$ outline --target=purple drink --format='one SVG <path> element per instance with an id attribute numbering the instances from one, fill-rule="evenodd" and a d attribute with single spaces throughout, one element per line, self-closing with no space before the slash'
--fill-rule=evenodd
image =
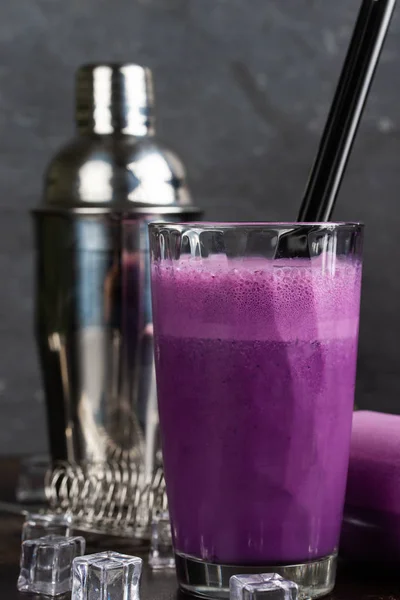
<path id="1" fill-rule="evenodd" d="M 310 259 L 266 259 L 249 257 L 230 259 L 220 255 L 203 259 L 184 256 L 176 260 L 153 261 L 152 281 L 158 394 L 166 479 L 175 550 L 179 555 L 221 565 L 257 566 L 308 563 L 335 554 L 338 546 L 348 463 L 355 381 L 361 273 L 361 263 L 353 257 L 338 257 L 335 253 L 327 252 Z"/>

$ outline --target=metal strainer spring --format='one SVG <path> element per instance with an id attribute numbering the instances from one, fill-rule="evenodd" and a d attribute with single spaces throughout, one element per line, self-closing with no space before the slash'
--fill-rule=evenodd
<path id="1" fill-rule="evenodd" d="M 71 517 L 75 525 L 83 530 L 144 539 L 148 538 L 152 516 L 155 512 L 167 510 L 167 500 L 162 466 L 157 468 L 152 475 L 146 475 L 140 462 L 125 462 L 120 460 L 101 463 L 72 464 L 65 462 L 59 463 L 52 469 L 47 472 L 45 480 L 45 493 L 51 511 L 64 514 Z"/>

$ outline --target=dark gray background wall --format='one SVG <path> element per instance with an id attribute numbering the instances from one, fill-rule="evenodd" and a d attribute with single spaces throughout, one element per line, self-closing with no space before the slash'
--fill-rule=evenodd
<path id="1" fill-rule="evenodd" d="M 154 69 L 158 102 L 158 132 L 183 156 L 197 203 L 205 209 L 209 219 L 286 220 L 294 219 L 359 5 L 359 0 L 68 0 L 3 0 L 0 4 L 0 346 L 0 453 L 39 451 L 46 449 L 43 400 L 32 333 L 32 243 L 29 210 L 40 200 L 42 172 L 51 155 L 73 132 L 73 72 L 81 62 L 123 60 L 144 63 Z M 367 226 L 358 391 L 358 403 L 361 407 L 400 412 L 400 212 L 399 208 L 400 164 L 400 18 L 394 20 L 335 216 L 338 220 L 364 220 Z"/>

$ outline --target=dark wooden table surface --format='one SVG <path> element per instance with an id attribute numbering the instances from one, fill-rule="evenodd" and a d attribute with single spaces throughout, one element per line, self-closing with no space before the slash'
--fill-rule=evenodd
<path id="1" fill-rule="evenodd" d="M 335 591 L 326 600 L 400 600 L 400 567 L 384 574 L 378 566 L 356 568 L 351 565 L 340 565 Z M 28 600 L 29 596 L 17 593 L 16 584 L 19 570 L 20 536 L 23 517 L 6 514 L 0 514 L 0 600 Z M 175 575 L 171 572 L 152 573 L 145 563 L 141 592 L 141 600 L 189 600 L 182 594 L 178 594 Z M 18 472 L 18 459 L 0 459 L 0 501 L 14 501 L 14 493 Z M 104 539 L 94 538 L 87 540 L 88 544 L 87 551 L 92 552 L 109 549 L 141 555 L 146 560 L 146 554 L 131 548 L 128 541 L 115 548 L 115 539 Z"/>

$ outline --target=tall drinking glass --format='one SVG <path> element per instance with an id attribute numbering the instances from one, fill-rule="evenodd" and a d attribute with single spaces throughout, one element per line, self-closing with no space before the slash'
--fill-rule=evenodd
<path id="1" fill-rule="evenodd" d="M 274 571 L 298 583 L 302 593 L 317 598 L 333 589 L 347 473 L 355 383 L 362 260 L 362 225 L 342 223 L 308 224 L 265 223 L 255 224 L 202 223 L 198 224 L 151 224 L 152 289 L 158 395 L 165 473 L 179 583 L 185 590 L 209 596 L 225 597 L 231 574 Z"/>

